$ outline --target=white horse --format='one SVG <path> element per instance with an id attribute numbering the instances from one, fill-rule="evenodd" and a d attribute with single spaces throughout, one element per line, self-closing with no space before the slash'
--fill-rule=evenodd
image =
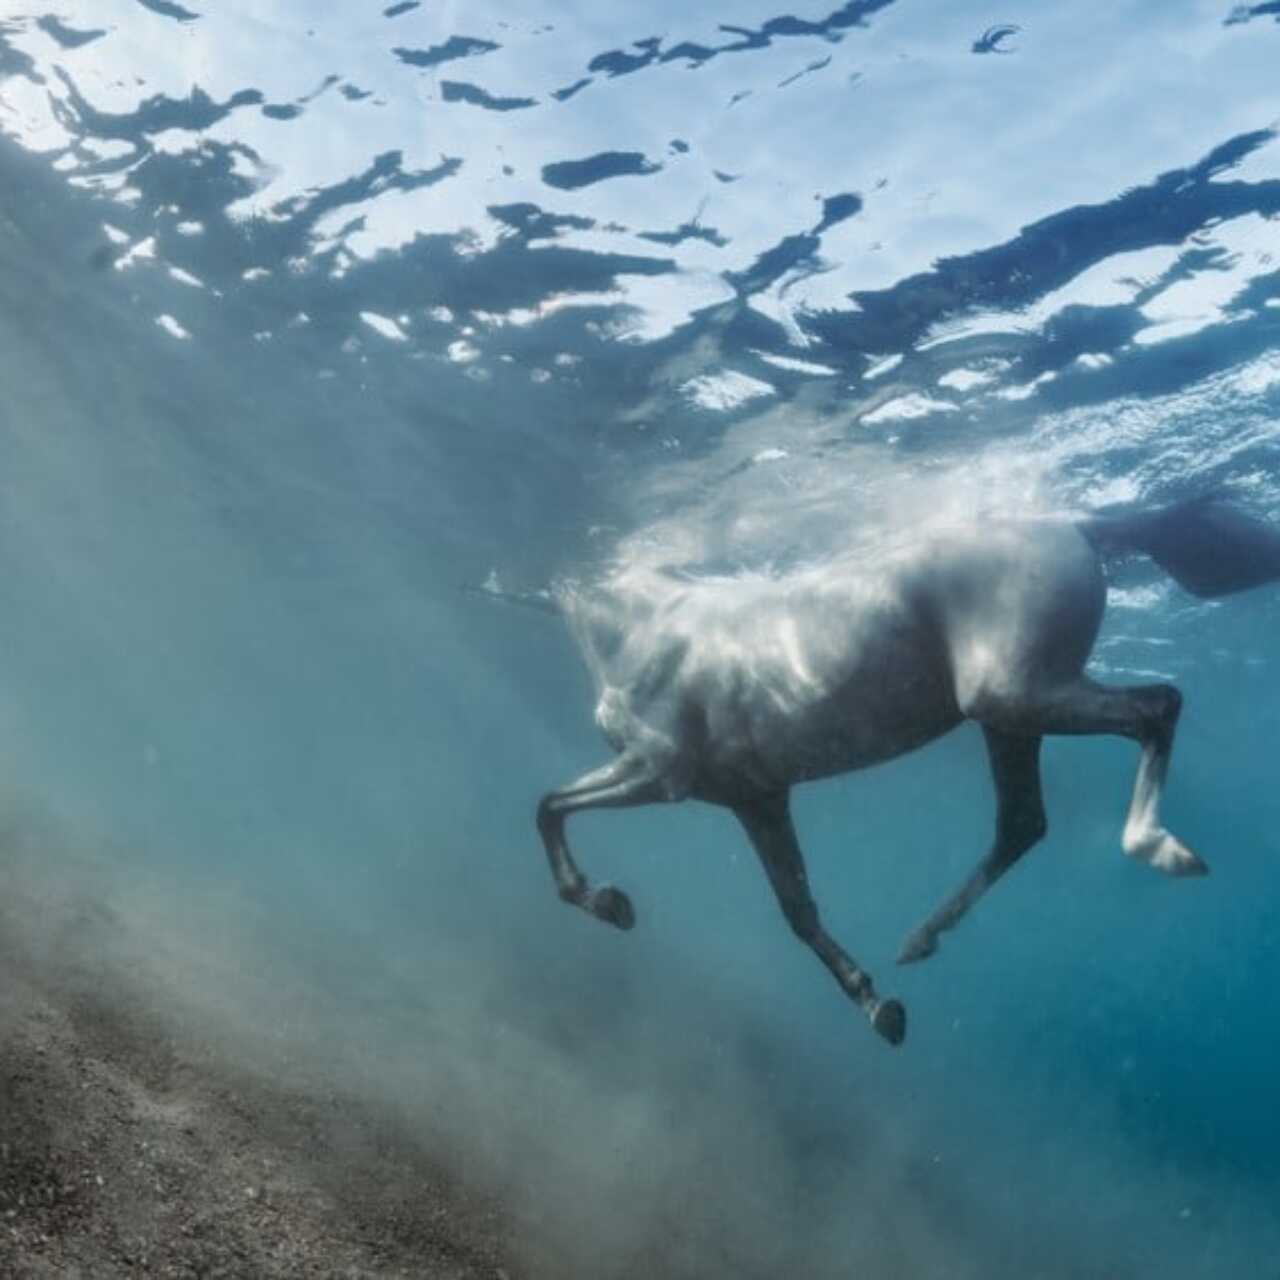
<path id="1" fill-rule="evenodd" d="M 1122 838 L 1123 851 L 1173 875 L 1203 874 L 1206 864 L 1160 824 L 1159 803 L 1182 697 L 1172 684 L 1106 688 L 1083 673 L 1105 609 L 1104 559 L 1134 550 L 1151 556 L 1184 587 L 1202 598 L 1226 594 L 1280 578 L 1280 533 L 1210 497 L 1161 509 L 1095 515 L 1078 520 L 996 523 L 926 534 L 872 562 L 849 557 L 789 576 L 693 579 L 653 574 L 645 589 L 588 594 L 562 589 L 556 602 L 575 628 L 600 690 L 596 719 L 618 758 L 541 798 L 536 820 L 561 898 L 624 930 L 635 924 L 632 903 L 618 887 L 590 886 L 570 855 L 563 830 L 567 816 L 581 810 L 693 798 L 728 807 L 742 823 L 791 926 L 891 1045 L 905 1038 L 905 1010 L 898 1000 L 877 998 L 871 978 L 822 927 L 789 811 L 789 790 L 798 783 L 860 769 L 912 751 L 970 719 L 982 725 L 996 790 L 995 843 L 967 880 L 906 938 L 899 962 L 923 959 L 989 887 L 1046 833 L 1038 759 L 1044 734 L 1117 734 L 1138 742 L 1142 758 Z"/>

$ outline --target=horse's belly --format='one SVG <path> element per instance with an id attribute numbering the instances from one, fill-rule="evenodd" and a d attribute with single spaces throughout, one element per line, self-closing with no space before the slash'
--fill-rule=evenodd
<path id="1" fill-rule="evenodd" d="M 730 788 L 734 782 L 768 788 L 778 788 L 868 767 L 910 752 L 951 730 L 962 719 L 947 681 L 922 674 L 907 677 L 896 686 L 880 685 L 842 693 L 803 707 L 774 708 L 756 703 L 711 725 L 704 774 L 709 789 Z"/>
<path id="2" fill-rule="evenodd" d="M 790 782 L 831 776 L 881 763 L 916 749 L 953 728 L 961 719 L 953 698 L 940 696 L 880 707 L 863 705 L 853 717 L 821 718 L 814 724 L 788 726 L 791 731 L 770 735 L 757 749 L 769 762 L 770 771 Z"/>

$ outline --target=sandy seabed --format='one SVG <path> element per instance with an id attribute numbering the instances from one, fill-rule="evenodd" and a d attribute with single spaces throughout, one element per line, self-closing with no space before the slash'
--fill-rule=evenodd
<path id="1" fill-rule="evenodd" d="M 515 1280 L 522 1270 L 508 1259 L 508 1230 L 499 1207 L 465 1184 L 375 1107 L 304 1079 L 246 1071 L 203 1042 L 198 1029 L 148 1007 L 144 981 L 138 991 L 83 956 L 62 958 L 27 943 L 42 904 L 10 893 L 0 910 L 0 1278 L 111 1280 L 116 1277 L 424 1277 L 441 1280 Z"/>

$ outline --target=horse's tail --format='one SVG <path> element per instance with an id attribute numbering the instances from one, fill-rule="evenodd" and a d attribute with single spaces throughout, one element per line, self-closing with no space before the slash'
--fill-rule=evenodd
<path id="1" fill-rule="evenodd" d="M 1079 521 L 1079 528 L 1102 555 L 1137 551 L 1150 556 L 1184 588 L 1200 598 L 1212 598 L 1251 588 L 1280 579 L 1280 531 L 1230 505 L 1220 494 L 1215 493 L 1158 508 L 1103 510 Z"/>
<path id="2" fill-rule="evenodd" d="M 497 602 L 529 609 L 555 616 L 562 617 L 565 611 L 556 594 L 548 588 L 520 591 L 504 589 L 499 581 L 495 570 L 482 584 L 464 584 L 462 589 L 465 593 L 476 595 Z"/>

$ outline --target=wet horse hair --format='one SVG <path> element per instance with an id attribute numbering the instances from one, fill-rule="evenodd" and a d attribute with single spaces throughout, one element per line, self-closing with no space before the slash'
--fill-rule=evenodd
<path id="1" fill-rule="evenodd" d="M 1104 561 L 1135 552 L 1150 556 L 1186 590 L 1208 599 L 1280 579 L 1280 532 L 1213 496 L 1155 509 L 1106 510 L 1080 519 L 1003 522 L 921 533 L 877 558 L 853 555 L 784 576 L 693 579 L 661 575 L 661 588 L 599 595 L 563 590 L 557 601 L 577 633 L 600 690 L 596 719 L 618 757 L 540 799 L 536 819 L 561 899 L 624 931 L 635 924 L 631 900 L 616 886 L 591 886 L 573 860 L 565 838 L 565 819 L 574 812 L 694 798 L 726 807 L 736 815 L 758 855 L 787 921 L 891 1045 L 903 1042 L 907 1019 L 900 1001 L 877 997 L 871 976 L 823 929 L 789 811 L 789 789 L 798 783 L 857 770 L 913 751 L 970 719 L 981 725 L 996 789 L 994 844 L 966 881 L 908 936 L 897 959 L 910 963 L 934 953 L 939 939 L 1047 831 L 1038 759 L 1044 734 L 1114 734 L 1137 741 L 1142 755 L 1121 841 L 1124 852 L 1174 876 L 1204 874 L 1205 863 L 1161 825 L 1158 811 L 1182 698 L 1171 683 L 1108 688 L 1083 674 L 1105 607 Z"/>

